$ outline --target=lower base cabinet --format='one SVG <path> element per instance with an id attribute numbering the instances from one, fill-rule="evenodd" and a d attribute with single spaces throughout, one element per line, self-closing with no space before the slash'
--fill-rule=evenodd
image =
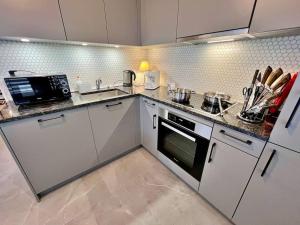
<path id="1" fill-rule="evenodd" d="M 157 133 L 158 127 L 157 129 L 158 115 L 158 107 L 156 102 L 150 100 L 145 98 L 141 98 L 140 107 L 141 127 L 141 141 L 143 146 L 154 155 L 157 156 Z"/>
<path id="2" fill-rule="evenodd" d="M 206 160 L 198 192 L 230 219 L 232 217 L 240 199 L 253 171 L 258 159 L 252 156 L 213 138 L 212 137 Z"/>
<path id="3" fill-rule="evenodd" d="M 88 107 L 95 143 L 99 158 L 99 163 L 105 162 L 110 160 L 116 157 L 141 144 L 140 131 L 139 120 L 140 122 L 139 113 L 139 98 L 128 98 L 124 99 L 91 106 Z"/>
<path id="4" fill-rule="evenodd" d="M 28 119 L 20 120 L 2 125 L 1 129 L 12 150 L 33 187 L 34 191 L 38 194 L 79 174 L 97 165 L 97 153 L 93 141 L 93 137 L 87 109 L 88 108 L 84 107 L 68 111 L 65 111 Z"/>
<path id="5" fill-rule="evenodd" d="M 295 152 L 273 144 L 268 143 L 260 159 L 248 186 L 242 199 L 233 218 L 236 225 L 300 225 L 300 197 L 299 193 L 300 187 L 300 153 Z"/>

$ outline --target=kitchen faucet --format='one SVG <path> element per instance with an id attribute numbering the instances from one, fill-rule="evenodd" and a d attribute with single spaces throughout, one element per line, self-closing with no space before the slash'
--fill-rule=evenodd
<path id="1" fill-rule="evenodd" d="M 102 83 L 102 80 L 100 78 L 96 80 L 96 86 L 97 90 L 100 90 L 100 87 Z"/>

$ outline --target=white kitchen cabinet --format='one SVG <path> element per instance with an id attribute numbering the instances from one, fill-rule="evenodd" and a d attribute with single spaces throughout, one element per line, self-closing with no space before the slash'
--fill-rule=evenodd
<path id="1" fill-rule="evenodd" d="M 42 192 L 75 176 L 91 168 L 97 164 L 97 155 L 93 139 L 92 131 L 88 114 L 87 107 L 73 110 L 60 112 L 28 119 L 20 120 L 2 125 L 1 128 L 10 146 L 17 158 L 34 189 L 38 193 Z"/>
<path id="2" fill-rule="evenodd" d="M 107 23 L 108 37 L 109 43 L 113 44 L 134 45 L 140 45 L 139 41 L 138 16 L 138 9 L 137 0 L 104 0 Z"/>
<path id="3" fill-rule="evenodd" d="M 0 0 L 0 36 L 26 37 L 35 38 L 47 39 L 60 40 L 66 40 L 64 31 L 63 24 L 60 13 L 58 2 L 53 0 Z"/>
<path id="4" fill-rule="evenodd" d="M 233 218 L 236 225 L 252 225 L 256 224 L 269 225 L 296 225 L 300 224 L 300 198 L 299 194 L 300 186 L 300 178 L 299 174 L 300 168 L 300 153 L 295 152 L 273 144 L 268 143 L 260 159 L 251 179 L 249 184 Z M 261 173 L 265 171 L 264 175 Z"/>
<path id="5" fill-rule="evenodd" d="M 229 30 L 241 28 L 245 28 L 249 27 L 250 20 L 255 0 L 228 0 L 224 1 L 214 0 L 179 0 L 178 24 L 177 33 L 177 38 L 196 35 Z"/>
<path id="6" fill-rule="evenodd" d="M 286 1 L 278 0 L 257 0 L 256 6 L 254 12 L 253 17 L 250 28 L 250 33 L 257 33 L 270 31 L 283 29 L 300 27 L 300 15 L 299 11 L 300 7 L 300 0 L 284 0 Z"/>
<path id="7" fill-rule="evenodd" d="M 90 42 L 101 43 L 108 43 L 107 27 L 105 15 L 104 2 L 101 0 L 59 0 L 61 11 L 62 16 L 66 32 L 67 40 L 74 41 Z"/>
<path id="8" fill-rule="evenodd" d="M 155 156 L 157 156 L 157 133 L 158 127 L 157 129 L 158 115 L 158 108 L 157 103 L 146 98 L 141 98 L 140 107 L 141 128 L 142 134 L 141 132 L 142 145 L 150 152 Z"/>
<path id="9" fill-rule="evenodd" d="M 120 100 L 114 101 L 88 107 L 90 117 L 96 146 L 99 157 L 99 163 L 105 162 L 110 160 L 140 145 L 141 137 L 140 139 L 139 112 L 139 98 L 127 98 Z"/>
<path id="10" fill-rule="evenodd" d="M 229 218 L 232 217 L 240 199 L 254 169 L 257 160 L 258 159 L 224 143 L 213 138 L 212 137 L 210 144 L 209 151 L 207 155 L 205 164 L 199 188 L 199 193 Z"/>
<path id="11" fill-rule="evenodd" d="M 300 152 L 300 106 L 300 76 L 298 76 L 297 80 L 296 80 L 290 93 L 285 103 L 272 131 L 269 141 L 278 145 Z"/>
<path id="12" fill-rule="evenodd" d="M 165 43 L 169 43 L 176 42 L 177 15 L 178 13 L 178 0 L 141 0 L 141 39 L 142 45 L 160 44 Z"/>

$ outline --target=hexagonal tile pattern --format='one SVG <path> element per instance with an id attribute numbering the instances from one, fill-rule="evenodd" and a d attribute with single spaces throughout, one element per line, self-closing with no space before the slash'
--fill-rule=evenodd
<path id="1" fill-rule="evenodd" d="M 288 37 L 282 37 L 263 39 L 256 39 L 240 41 L 209 44 L 189 45 L 177 47 L 165 48 L 156 48 L 148 50 L 148 58 L 154 67 L 160 70 L 165 81 L 171 79 L 176 82 L 179 86 L 189 88 L 201 93 L 207 91 L 219 91 L 227 93 L 233 96 L 238 100 L 242 100 L 243 97 L 241 91 L 245 85 L 249 85 L 256 69 L 260 69 L 263 73 L 266 67 L 270 65 L 275 69 L 278 67 L 282 67 L 285 73 L 290 72 L 296 72 L 300 70 L 300 36 L 290 36 Z"/>
<path id="2" fill-rule="evenodd" d="M 122 71 L 126 69 L 137 69 L 141 59 L 144 59 L 146 51 L 139 48 L 120 48 L 106 47 L 84 46 L 50 43 L 24 43 L 13 41 L 0 41 L 0 76 L 8 76 L 8 70 L 27 70 L 42 73 L 54 74 L 57 73 L 64 73 L 68 75 L 71 87 L 74 87 L 75 81 L 77 76 L 80 76 L 82 80 L 87 81 L 93 86 L 95 85 L 95 80 L 101 78 L 103 82 L 103 85 L 110 84 L 122 80 Z"/>

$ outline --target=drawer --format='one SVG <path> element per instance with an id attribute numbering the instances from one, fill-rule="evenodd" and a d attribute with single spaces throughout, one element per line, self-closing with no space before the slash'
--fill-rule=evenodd
<path id="1" fill-rule="evenodd" d="M 259 157 L 264 147 L 266 142 L 253 137 L 234 130 L 228 128 L 217 124 L 215 124 L 213 130 L 212 137 L 213 137 L 223 142 L 241 150 L 247 153 L 256 157 Z"/>

